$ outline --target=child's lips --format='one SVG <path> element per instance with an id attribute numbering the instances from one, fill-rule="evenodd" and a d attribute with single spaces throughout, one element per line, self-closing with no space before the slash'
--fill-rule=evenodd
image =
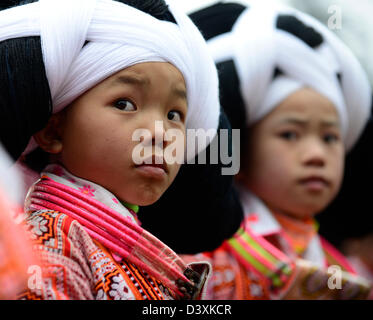
<path id="1" fill-rule="evenodd" d="M 135 166 L 136 169 L 143 175 L 150 178 L 156 178 L 161 179 L 165 177 L 167 175 L 168 171 L 167 164 L 163 161 L 159 164 L 155 163 L 155 156 L 154 158 L 153 156 L 152 161 L 144 161 L 144 163 Z"/>
<path id="2" fill-rule="evenodd" d="M 150 178 L 156 178 L 161 179 L 165 177 L 166 176 L 166 172 L 162 166 L 155 164 L 142 164 L 134 167 L 143 175 Z"/>
<path id="3" fill-rule="evenodd" d="M 326 179 L 324 177 L 318 176 L 308 176 L 310 177 L 303 178 L 299 180 L 299 183 L 304 186 L 309 190 L 315 192 L 319 192 L 330 186 L 330 182 Z"/>

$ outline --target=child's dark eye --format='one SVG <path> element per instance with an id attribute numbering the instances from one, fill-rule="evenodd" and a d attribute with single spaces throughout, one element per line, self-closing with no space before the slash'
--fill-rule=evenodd
<path id="1" fill-rule="evenodd" d="M 324 142 L 328 143 L 329 144 L 335 142 L 337 142 L 339 140 L 339 136 L 335 134 L 325 134 L 323 138 Z"/>
<path id="2" fill-rule="evenodd" d="M 178 111 L 173 110 L 169 112 L 168 111 L 167 118 L 170 120 L 174 121 L 178 121 L 178 122 L 182 120 L 182 114 Z"/>
<path id="3" fill-rule="evenodd" d="M 118 99 L 114 104 L 114 106 L 118 109 L 125 111 L 136 111 L 137 109 L 136 105 L 129 100 L 127 99 Z"/>
<path id="4" fill-rule="evenodd" d="M 297 139 L 298 138 L 298 134 L 294 131 L 285 131 L 280 134 L 280 137 L 286 140 L 292 141 Z"/>

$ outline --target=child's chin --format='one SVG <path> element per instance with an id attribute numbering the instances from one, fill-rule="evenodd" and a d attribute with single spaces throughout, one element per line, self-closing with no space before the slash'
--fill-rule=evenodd
<path id="1" fill-rule="evenodd" d="M 294 218 L 302 220 L 306 219 L 310 219 L 314 218 L 317 213 L 311 212 L 313 213 L 302 213 L 296 212 L 291 214 L 293 217 Z"/>
<path id="2" fill-rule="evenodd" d="M 156 193 L 148 195 L 150 194 L 145 195 L 145 193 L 141 198 L 140 197 L 136 203 L 137 205 L 142 206 L 148 206 L 153 204 L 157 201 L 158 201 L 162 194 L 154 194 Z"/>
<path id="3" fill-rule="evenodd" d="M 290 212 L 289 211 L 289 215 L 293 216 L 293 218 L 300 219 L 311 219 L 315 217 L 318 213 L 322 211 L 319 207 L 315 207 L 309 208 L 311 207 L 307 207 L 305 208 L 297 208 L 297 209 Z"/>

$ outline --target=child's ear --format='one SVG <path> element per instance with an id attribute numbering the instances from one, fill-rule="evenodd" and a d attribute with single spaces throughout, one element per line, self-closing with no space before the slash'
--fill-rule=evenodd
<path id="1" fill-rule="evenodd" d="M 43 150 L 49 153 L 56 154 L 61 153 L 63 146 L 61 136 L 62 129 L 63 123 L 63 116 L 61 112 L 52 115 L 48 121 L 47 125 L 41 130 L 34 135 L 34 139 Z"/>

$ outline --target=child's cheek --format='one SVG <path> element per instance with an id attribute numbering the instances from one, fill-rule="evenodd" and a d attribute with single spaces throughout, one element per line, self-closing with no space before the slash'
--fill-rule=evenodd
<path id="1" fill-rule="evenodd" d="M 295 164 L 293 160 L 293 152 L 279 143 L 273 143 L 268 145 L 267 151 L 263 154 L 263 157 L 262 161 L 266 164 L 262 166 L 263 173 L 270 181 L 275 179 L 275 180 L 283 182 L 290 177 L 292 169 Z"/>
<path id="2" fill-rule="evenodd" d="M 345 163 L 344 158 L 344 154 L 341 154 L 341 155 L 335 158 L 334 160 L 330 165 L 331 170 L 333 170 L 332 177 L 333 175 L 334 179 L 335 193 L 338 193 L 341 187 L 343 181 L 344 171 L 344 167 Z"/>

